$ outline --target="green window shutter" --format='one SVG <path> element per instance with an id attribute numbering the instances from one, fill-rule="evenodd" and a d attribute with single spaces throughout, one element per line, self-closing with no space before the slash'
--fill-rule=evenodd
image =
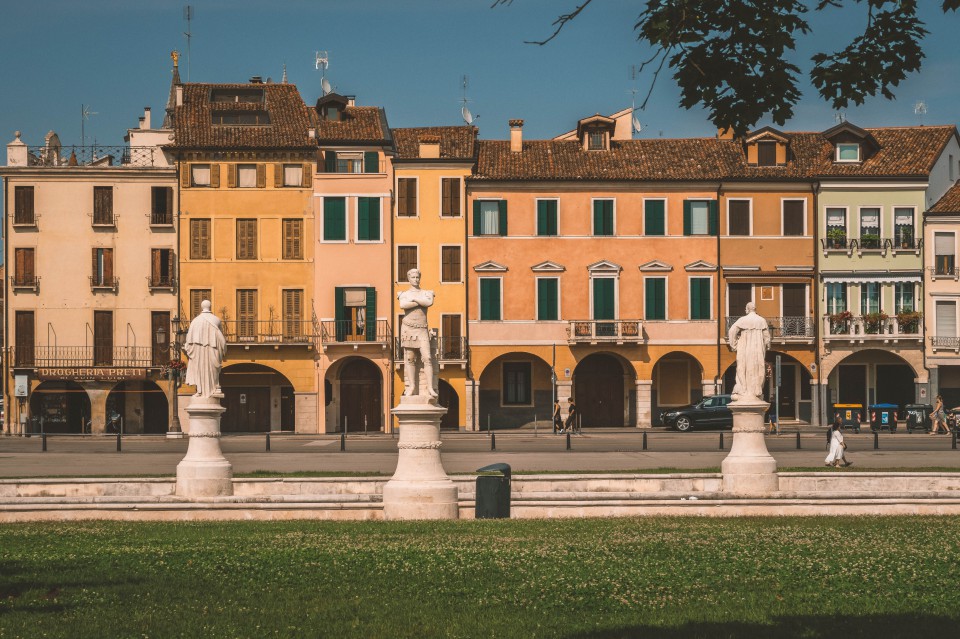
<path id="1" fill-rule="evenodd" d="M 479 201 L 473 201 L 473 235 L 477 236 L 481 235 L 482 228 L 482 224 L 480 208 L 481 202 Z"/>
<path id="2" fill-rule="evenodd" d="M 345 198 L 324 198 L 324 220 L 323 239 L 326 241 L 342 241 L 346 239 Z"/>
<path id="3" fill-rule="evenodd" d="M 537 279 L 538 304 L 537 309 L 537 319 L 545 321 L 554 321 L 559 319 L 558 314 L 558 279 Z"/>
<path id="4" fill-rule="evenodd" d="M 364 173 L 379 173 L 379 154 L 375 151 L 364 151 Z"/>
<path id="5" fill-rule="evenodd" d="M 708 226 L 708 231 L 709 235 L 716 236 L 718 233 L 719 207 L 719 203 L 715 200 L 709 201 Z"/>
<path id="6" fill-rule="evenodd" d="M 647 200 L 645 203 L 645 210 L 644 229 L 645 235 L 652 236 L 661 236 L 665 235 L 665 202 L 662 200 Z"/>
<path id="7" fill-rule="evenodd" d="M 592 280 L 593 282 L 593 319 L 598 320 L 613 320 L 615 315 L 614 306 L 614 279 L 610 278 L 596 278 Z"/>
<path id="8" fill-rule="evenodd" d="M 613 200 L 594 200 L 593 234 L 600 236 L 611 236 L 614 234 L 613 225 Z"/>
<path id="9" fill-rule="evenodd" d="M 507 200 L 500 200 L 498 203 L 498 230 L 500 236 L 507 236 Z"/>
<path id="10" fill-rule="evenodd" d="M 500 320 L 500 280 L 493 278 L 485 278 L 480 280 L 481 304 L 481 320 Z"/>
<path id="11" fill-rule="evenodd" d="M 709 278 L 694 278 L 690 280 L 690 293 L 691 319 L 698 320 L 710 319 L 711 314 L 710 303 L 710 282 Z"/>
<path id="12" fill-rule="evenodd" d="M 701 297 L 701 307 L 703 314 L 703 319 L 710 319 L 712 315 L 711 302 L 711 280 L 704 278 L 700 289 Z"/>
<path id="13" fill-rule="evenodd" d="M 377 335 L 377 315 L 376 292 L 376 288 L 372 287 L 366 287 L 366 300 L 365 317 L 366 321 L 365 328 L 365 337 L 366 341 L 376 341 Z"/>
<path id="14" fill-rule="evenodd" d="M 700 297 L 699 293 L 700 279 L 690 279 L 690 319 L 699 319 L 700 315 Z"/>
<path id="15" fill-rule="evenodd" d="M 357 202 L 358 210 L 357 235 L 357 239 L 361 241 L 366 241 L 370 239 L 369 234 L 369 198 L 363 197 L 359 197 Z"/>
<path id="16" fill-rule="evenodd" d="M 537 202 L 537 234 L 540 236 L 557 236 L 557 202 L 550 200 L 542 200 Z"/>
<path id="17" fill-rule="evenodd" d="M 650 320 L 661 320 L 665 319 L 665 280 L 662 278 L 650 278 L 645 280 L 645 319 Z"/>
<path id="18" fill-rule="evenodd" d="M 549 235 L 554 236 L 558 235 L 558 205 L 557 201 L 550 201 L 548 208 L 548 228 L 547 230 Z"/>
<path id="19" fill-rule="evenodd" d="M 684 200 L 683 205 L 683 232 L 685 236 L 689 236 L 691 233 L 691 202 L 688 200 Z"/>
<path id="20" fill-rule="evenodd" d="M 329 150 L 325 152 L 325 166 L 326 172 L 333 173 L 337 172 L 337 155 L 335 151 Z"/>
<path id="21" fill-rule="evenodd" d="M 598 235 L 602 234 L 602 230 L 603 204 L 601 200 L 594 200 L 593 205 L 593 235 Z"/>
<path id="22" fill-rule="evenodd" d="M 346 330 L 346 325 L 347 313 L 345 305 L 345 292 L 343 287 L 335 287 L 335 329 L 336 341 L 341 342 L 345 340 Z"/>
<path id="23" fill-rule="evenodd" d="M 614 235 L 614 200 L 606 200 L 604 203 L 604 235 L 610 236 Z"/>

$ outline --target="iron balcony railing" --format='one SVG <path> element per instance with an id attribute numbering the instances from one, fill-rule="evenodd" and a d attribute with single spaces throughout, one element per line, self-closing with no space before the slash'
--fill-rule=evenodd
<path id="1" fill-rule="evenodd" d="M 955 266 L 952 260 L 949 262 L 938 263 L 932 267 L 928 267 L 933 278 L 942 277 L 951 277 L 955 279 L 960 279 L 960 268 Z"/>
<path id="2" fill-rule="evenodd" d="M 325 345 L 342 343 L 347 344 L 376 343 L 388 346 L 391 341 L 391 332 L 388 320 L 376 320 L 375 324 L 371 326 L 366 322 L 359 322 L 351 320 L 327 320 L 320 322 L 321 332 L 321 342 Z"/>
<path id="3" fill-rule="evenodd" d="M 932 346 L 934 350 L 941 349 L 946 349 L 960 352 L 960 337 L 954 336 L 931 336 Z"/>
<path id="4" fill-rule="evenodd" d="M 147 277 L 148 287 L 153 289 L 155 288 L 172 289 L 176 287 L 176 278 L 168 276 L 152 275 Z"/>
<path id="5" fill-rule="evenodd" d="M 150 219 L 150 225 L 155 226 L 169 226 L 173 225 L 173 213 L 164 211 L 162 212 L 152 211 Z"/>
<path id="6" fill-rule="evenodd" d="M 11 279 L 13 288 L 37 289 L 39 286 L 39 277 L 34 275 L 15 274 Z"/>
<path id="7" fill-rule="evenodd" d="M 120 166 L 135 167 L 167 166 L 161 149 L 157 147 L 144 147 L 89 145 L 87 146 L 28 146 L 28 165 L 34 167 L 54 167 L 77 166 L 102 167 Z"/>
<path id="8" fill-rule="evenodd" d="M 114 277 L 106 277 L 98 275 L 89 276 L 91 288 L 97 290 L 108 290 L 116 292 L 118 288 L 119 282 L 118 278 Z"/>
<path id="9" fill-rule="evenodd" d="M 38 223 L 39 214 L 33 211 L 18 211 L 14 213 L 13 226 L 18 227 L 36 227 Z"/>
<path id="10" fill-rule="evenodd" d="M 915 339 L 922 340 L 922 327 L 921 322 L 917 320 L 901 323 L 894 317 L 867 316 L 851 316 L 847 318 L 832 316 L 824 317 L 823 339 L 828 339 L 885 340 L 900 338 Z"/>
<path id="11" fill-rule="evenodd" d="M 11 346 L 14 363 L 18 367 L 55 368 L 85 368 L 98 367 L 131 368 L 147 368 L 156 366 L 152 347 L 136 346 L 117 346 L 105 344 L 90 346 Z"/>
<path id="12" fill-rule="evenodd" d="M 312 321 L 306 320 L 228 320 L 221 323 L 221 328 L 228 344 L 242 344 L 247 345 L 258 344 L 281 345 L 308 345 L 315 344 L 317 337 L 316 325 Z"/>
<path id="13" fill-rule="evenodd" d="M 793 339 L 814 339 L 815 325 L 812 317 L 796 316 L 784 316 L 782 317 L 766 317 L 772 339 L 788 340 Z M 725 323 L 725 331 L 727 334 L 739 317 L 727 317 Z"/>
<path id="14" fill-rule="evenodd" d="M 611 342 L 622 343 L 626 342 L 639 343 L 644 341 L 641 320 L 571 320 L 567 328 L 568 338 L 568 343 L 582 343 Z"/>
<path id="15" fill-rule="evenodd" d="M 466 337 L 438 337 L 438 359 L 442 362 L 462 362 L 467 360 L 468 354 L 468 347 Z M 395 361 L 402 361 L 404 356 L 400 337 L 394 338 L 395 356 Z"/>

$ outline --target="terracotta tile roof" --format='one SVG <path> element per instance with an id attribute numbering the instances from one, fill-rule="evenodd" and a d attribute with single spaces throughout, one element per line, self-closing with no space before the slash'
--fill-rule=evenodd
<path id="1" fill-rule="evenodd" d="M 317 129 L 317 141 L 321 145 L 337 142 L 358 143 L 382 143 L 392 139 L 385 113 L 380 107 L 368 106 L 347 106 L 343 111 L 339 120 L 326 120 L 319 117 L 315 109 L 310 109 L 311 120 Z"/>
<path id="2" fill-rule="evenodd" d="M 175 147 L 182 148 L 305 148 L 315 147 L 315 142 L 308 137 L 309 121 L 307 109 L 295 85 L 286 84 L 183 84 L 183 105 L 175 107 L 173 120 L 175 136 Z M 214 111 L 252 111 L 265 110 L 269 113 L 270 125 L 213 125 L 211 118 Z M 211 89 L 264 89 L 264 103 L 210 103 Z"/>
<path id="3" fill-rule="evenodd" d="M 790 140 L 790 152 L 786 166 L 762 167 L 748 165 L 742 141 L 711 138 L 651 139 L 612 141 L 610 151 L 584 151 L 578 141 L 524 141 L 522 153 L 511 153 L 508 141 L 480 141 L 475 180 L 642 180 L 646 181 L 729 180 L 806 180 L 840 178 L 910 177 L 927 175 L 946 144 L 957 131 L 953 126 L 878 128 L 866 129 L 879 142 L 880 150 L 862 163 L 842 164 L 833 162 L 833 145 L 819 132 L 784 133 Z"/>
<path id="4" fill-rule="evenodd" d="M 960 214 L 960 182 L 957 182 L 927 211 L 927 215 L 947 214 L 952 215 Z"/>
<path id="5" fill-rule="evenodd" d="M 425 127 L 399 128 L 393 129 L 397 151 L 397 159 L 419 159 L 419 141 L 435 136 L 440 143 L 440 159 L 469 161 L 475 159 L 477 151 L 477 128 L 472 126 L 442 126 L 438 127 Z"/>

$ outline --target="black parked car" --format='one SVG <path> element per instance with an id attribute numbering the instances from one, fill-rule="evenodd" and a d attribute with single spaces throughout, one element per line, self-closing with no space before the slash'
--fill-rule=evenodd
<path id="1" fill-rule="evenodd" d="M 732 411 L 727 406 L 731 401 L 731 395 L 713 395 L 706 397 L 696 404 L 678 408 L 669 409 L 661 414 L 661 420 L 664 425 L 682 432 L 688 432 L 696 428 L 721 428 L 732 429 L 733 423 Z"/>

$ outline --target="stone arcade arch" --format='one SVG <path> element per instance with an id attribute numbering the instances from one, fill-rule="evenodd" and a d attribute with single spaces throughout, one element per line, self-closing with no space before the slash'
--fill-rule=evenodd
<path id="1" fill-rule="evenodd" d="M 518 351 L 503 354 L 495 358 L 483 368 L 479 378 L 479 413 L 478 428 L 482 431 L 488 428 L 519 428 L 536 420 L 547 421 L 552 413 L 552 387 L 550 365 L 538 356 L 526 352 Z"/>
<path id="2" fill-rule="evenodd" d="M 925 370 L 914 365 L 908 359 L 888 350 L 876 349 L 863 349 L 838 360 L 826 373 L 828 393 L 826 408 L 828 421 L 832 419 L 831 407 L 832 403 L 863 403 L 865 410 L 868 404 L 885 403 L 897 404 L 902 411 L 905 404 L 918 402 L 917 384 L 926 382 Z"/>
<path id="3" fill-rule="evenodd" d="M 167 432 L 169 420 L 169 409 L 166 395 L 154 381 L 135 380 L 120 381 L 110 392 L 106 399 L 106 424 L 107 432 L 116 432 L 122 426 L 124 434 L 163 434 Z"/>
<path id="4" fill-rule="evenodd" d="M 781 387 L 779 397 L 779 417 L 781 421 L 798 421 L 811 423 L 813 419 L 813 409 L 811 380 L 812 376 L 807 368 L 800 361 L 788 354 L 771 350 L 767 352 L 766 361 L 772 368 L 775 364 L 777 354 L 781 356 Z M 736 368 L 735 360 L 725 371 L 723 377 L 723 392 L 728 394 L 732 392 L 735 384 Z M 775 395 L 769 377 L 764 386 L 764 396 L 772 403 Z"/>
<path id="5" fill-rule="evenodd" d="M 681 351 L 673 351 L 662 356 L 653 367 L 651 397 L 651 420 L 653 425 L 662 425 L 661 412 L 667 408 L 687 405 L 699 401 L 704 395 L 703 365 L 696 357 Z"/>
<path id="6" fill-rule="evenodd" d="M 448 409 L 441 421 L 440 428 L 446 430 L 459 430 L 460 399 L 456 391 L 447 381 L 440 379 L 438 386 L 438 403 Z"/>
<path id="7" fill-rule="evenodd" d="M 339 387 L 339 430 L 343 429 L 345 424 L 348 432 L 380 431 L 382 427 L 381 418 L 383 412 L 382 401 L 382 375 L 378 366 L 368 359 L 360 357 L 350 357 L 341 363 L 337 370 L 337 380 Z"/>
<path id="8" fill-rule="evenodd" d="M 635 374 L 632 366 L 620 356 L 606 352 L 599 352 L 590 354 L 580 361 L 574 370 L 572 379 L 573 397 L 581 417 L 582 427 L 621 427 L 635 423 L 636 391 Z"/>
<path id="9" fill-rule="evenodd" d="M 227 409 L 221 420 L 221 432 L 267 432 L 273 430 L 294 430 L 296 418 L 293 385 L 283 374 L 268 366 L 252 363 L 239 363 L 224 367 L 221 376 L 221 385 L 224 395 L 223 405 Z"/>
<path id="10" fill-rule="evenodd" d="M 90 432 L 88 424 L 91 418 L 91 403 L 88 393 L 80 384 L 70 381 L 44 381 L 34 388 L 30 397 L 30 411 L 31 419 L 25 432 L 34 433 L 42 432 L 80 434 Z"/>

